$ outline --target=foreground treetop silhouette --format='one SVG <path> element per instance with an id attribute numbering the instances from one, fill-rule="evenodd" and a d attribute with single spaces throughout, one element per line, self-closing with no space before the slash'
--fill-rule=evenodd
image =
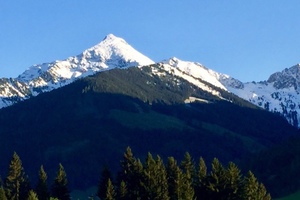
<path id="1" fill-rule="evenodd" d="M 230 162 L 226 168 L 221 164 L 217 158 L 213 158 L 209 172 L 203 157 L 200 157 L 197 166 L 189 153 L 186 153 L 182 161 L 179 164 L 174 157 L 168 157 L 166 165 L 160 156 L 153 157 L 149 152 L 144 162 L 134 156 L 130 148 L 128 146 L 121 161 L 121 169 L 117 175 L 113 176 L 108 167 L 104 168 L 99 181 L 98 190 L 94 197 L 103 200 L 129 200 L 133 199 L 166 200 L 199 200 L 203 199 L 207 200 L 270 200 L 271 198 L 264 185 L 258 181 L 252 172 L 250 171 L 244 176 L 236 165 Z M 0 200 L 71 200 L 70 193 L 67 184 L 67 175 L 61 162 L 58 166 L 57 174 L 49 190 L 47 183 L 48 178 L 43 166 L 40 167 L 39 176 L 39 180 L 34 188 L 30 185 L 28 176 L 25 174 L 21 160 L 15 151 L 8 168 L 8 174 L 4 181 L 0 187 Z"/>

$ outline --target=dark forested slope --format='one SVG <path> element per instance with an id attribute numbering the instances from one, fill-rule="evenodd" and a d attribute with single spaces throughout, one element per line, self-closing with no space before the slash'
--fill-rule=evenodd
<path id="1" fill-rule="evenodd" d="M 150 151 L 154 154 L 159 154 L 165 157 L 172 155 L 180 159 L 186 150 L 196 157 L 202 156 L 209 161 L 216 157 L 225 162 L 232 161 L 240 163 L 261 150 L 266 150 L 291 136 L 296 135 L 298 131 L 291 126 L 281 117 L 257 108 L 251 104 L 225 91 L 220 91 L 224 100 L 200 89 L 181 79 L 179 85 L 171 76 L 160 77 L 150 74 L 148 68 L 114 69 L 79 80 L 69 85 L 48 93 L 45 93 L 10 107 L 0 110 L 0 153 L 1 157 L 0 172 L 3 177 L 6 172 L 6 168 L 13 151 L 18 152 L 23 161 L 25 170 L 31 177 L 35 177 L 40 165 L 43 164 L 50 175 L 54 174 L 58 163 L 62 163 L 68 173 L 72 174 L 69 179 L 71 188 L 83 188 L 97 183 L 99 177 L 94 176 L 100 173 L 103 165 L 107 164 L 116 171 L 120 164 L 115 160 L 120 160 L 124 149 L 129 145 L 138 156 L 143 155 Z M 187 104 L 183 102 L 191 96 L 202 100 Z"/>

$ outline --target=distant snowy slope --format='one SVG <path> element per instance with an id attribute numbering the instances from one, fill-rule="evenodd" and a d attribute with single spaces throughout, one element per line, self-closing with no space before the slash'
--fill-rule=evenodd
<path id="1" fill-rule="evenodd" d="M 244 83 L 236 85 L 232 84 L 229 84 L 229 82 L 224 82 L 224 84 L 228 90 L 242 98 L 269 111 L 279 113 L 287 119 L 291 124 L 295 126 L 300 127 L 300 94 L 299 96 L 300 88 L 300 65 L 296 65 L 288 69 L 286 69 L 281 72 L 277 72 L 271 75 L 267 81 L 255 82 Z"/>
<path id="2" fill-rule="evenodd" d="M 70 57 L 65 60 L 59 60 L 49 63 L 45 63 L 32 66 L 23 73 L 14 79 L 0 79 L 0 108 L 3 107 L 8 106 L 21 100 L 37 95 L 42 92 L 46 92 L 70 83 L 79 78 L 87 76 L 103 70 L 108 70 L 116 67 L 123 68 L 134 66 L 141 66 L 155 63 L 153 61 L 136 50 L 124 40 L 109 33 L 104 39 L 104 40 L 95 46 L 86 50 L 82 53 L 76 56 Z"/>
<path id="3" fill-rule="evenodd" d="M 216 96 L 222 98 L 219 90 L 214 89 L 216 88 L 211 87 L 211 85 L 221 89 L 223 90 L 227 90 L 224 86 L 219 80 L 220 77 L 227 76 L 222 74 L 221 74 L 209 69 L 205 67 L 199 63 L 184 61 L 180 60 L 177 58 L 173 57 L 173 58 L 166 60 L 163 61 L 152 68 L 152 72 L 157 75 L 162 76 L 164 76 L 166 72 L 167 73 L 174 75 L 175 77 L 179 77 L 184 79 L 195 85 L 203 90 L 204 90 L 211 93 Z"/>
<path id="4" fill-rule="evenodd" d="M 300 128 L 300 64 L 285 69 L 281 72 L 277 72 L 271 75 L 268 81 L 242 83 L 242 82 L 225 74 L 219 73 L 205 67 L 198 63 L 183 61 L 176 58 L 171 58 L 171 59 L 163 61 L 159 69 L 156 73 L 161 74 L 168 72 L 185 79 L 202 89 L 222 98 L 219 91 L 208 85 L 205 83 L 209 83 L 219 88 L 230 92 L 262 108 L 272 112 L 279 113 L 289 121 L 289 123 Z"/>

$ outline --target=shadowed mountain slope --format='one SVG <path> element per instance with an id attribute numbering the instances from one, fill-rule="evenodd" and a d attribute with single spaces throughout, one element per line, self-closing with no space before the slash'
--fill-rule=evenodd
<path id="1" fill-rule="evenodd" d="M 121 159 L 125 148 L 129 145 L 138 156 L 146 155 L 148 151 L 159 154 L 165 158 L 171 155 L 181 158 L 187 150 L 196 157 L 202 156 L 208 160 L 217 157 L 223 162 L 233 161 L 240 163 L 262 150 L 266 150 L 275 145 L 298 133 L 296 129 L 291 126 L 281 117 L 258 108 L 232 94 L 211 85 L 220 95 L 215 95 L 198 87 L 183 79 L 167 73 L 162 77 L 151 73 L 154 66 L 140 68 L 114 69 L 81 79 L 71 84 L 0 110 L 0 148 L 1 160 L 0 167 L 3 177 L 13 151 L 17 151 L 23 161 L 25 170 L 34 180 L 41 163 L 51 176 L 55 173 L 58 163 L 62 163 L 70 176 L 69 180 L 71 188 L 83 188 L 97 184 L 102 166 L 109 165 L 112 169 L 117 170 L 119 165 L 116 161 Z M 210 83 L 202 82 L 208 86 Z"/>

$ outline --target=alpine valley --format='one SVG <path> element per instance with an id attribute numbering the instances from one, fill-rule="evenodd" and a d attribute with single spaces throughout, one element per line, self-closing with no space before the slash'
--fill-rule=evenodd
<path id="1" fill-rule="evenodd" d="M 300 64 L 273 74 L 266 81 L 244 83 L 230 76 L 213 71 L 198 63 L 181 60 L 175 57 L 156 63 L 133 48 L 123 39 L 110 34 L 106 36 L 102 42 L 78 55 L 65 60 L 33 65 L 16 78 L 0 78 L 0 153 L 1 157 L 0 173 L 4 173 L 13 152 L 17 151 L 22 159 L 25 170 L 35 181 L 39 167 L 42 163 L 50 175 L 54 175 L 58 163 L 63 163 L 67 173 L 73 175 L 69 179 L 71 189 L 83 189 L 97 184 L 102 167 L 107 164 L 117 171 L 120 164 L 114 160 L 122 160 L 122 152 L 130 145 L 134 153 L 142 157 L 146 155 L 148 151 L 166 158 L 172 154 L 181 159 L 187 150 L 196 158 L 202 156 L 208 160 L 218 157 L 224 164 L 234 160 L 244 171 L 253 170 L 275 198 L 300 190 L 300 182 L 290 177 L 298 177 L 300 164 L 300 140 L 299 136 L 300 118 Z"/>

